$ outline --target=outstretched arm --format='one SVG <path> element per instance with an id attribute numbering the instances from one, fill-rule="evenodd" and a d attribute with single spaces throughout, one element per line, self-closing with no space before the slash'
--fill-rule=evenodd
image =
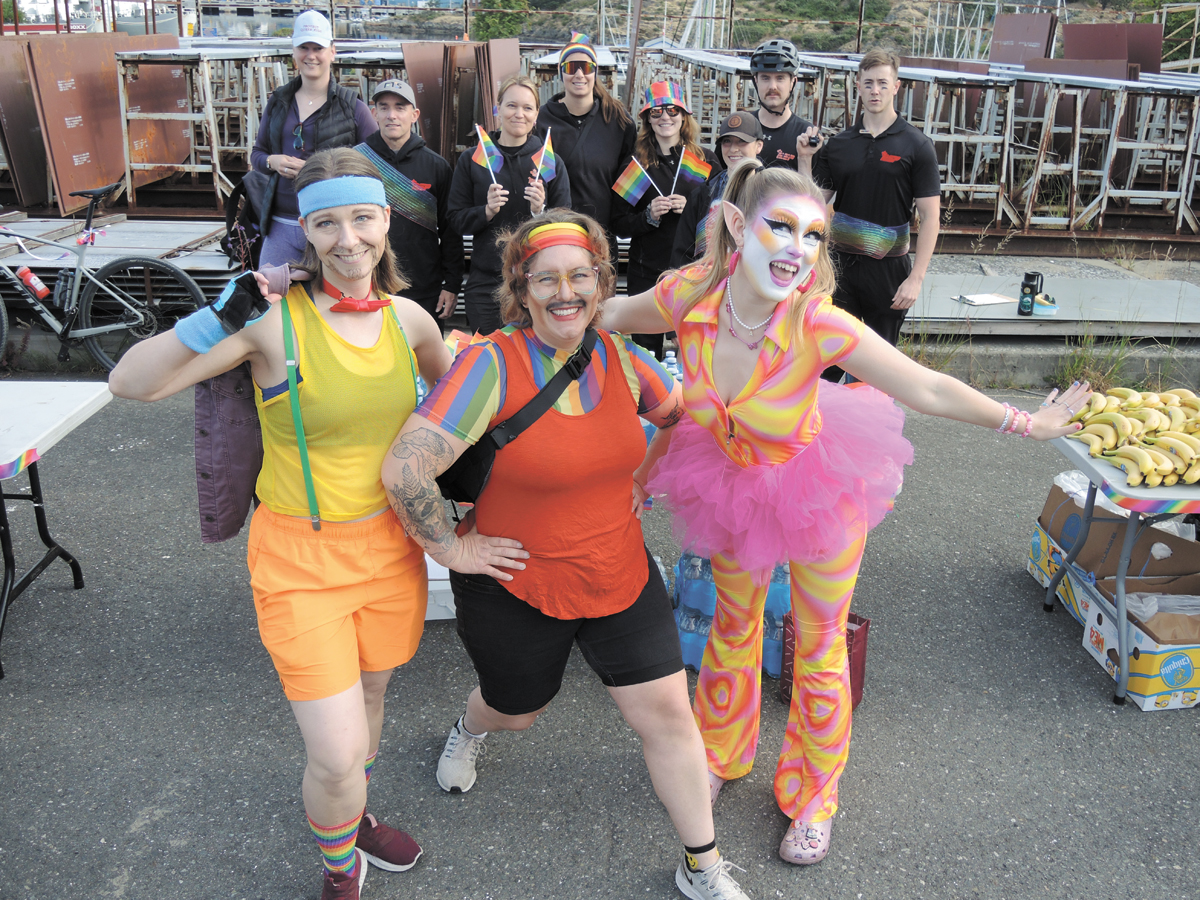
<path id="1" fill-rule="evenodd" d="M 460 537 L 456 533 L 446 514 L 444 502 L 436 483 L 437 476 L 447 470 L 471 445 L 418 415 L 413 414 L 405 423 L 385 458 L 382 469 L 382 479 L 389 496 L 390 504 L 409 535 L 434 559 L 448 568 L 463 573 L 487 574 L 499 580 L 511 580 L 512 576 L 498 567 L 524 569 L 522 560 L 530 556 L 516 540 L 479 535 L 474 529 Z"/>
<path id="2" fill-rule="evenodd" d="M 1006 411 L 1003 405 L 950 376 L 934 372 L 916 363 L 869 329 L 865 329 L 857 346 L 839 365 L 857 378 L 889 394 L 905 405 L 919 412 L 995 429 L 1005 421 Z M 1076 383 L 1061 395 L 1054 391 L 1032 416 L 1031 437 L 1038 440 L 1048 440 L 1075 432 L 1083 426 L 1067 422 L 1091 393 L 1089 385 Z M 1022 417 L 1019 431 L 1023 433 L 1026 422 Z"/>
<path id="3" fill-rule="evenodd" d="M 672 329 L 671 323 L 663 317 L 654 298 L 654 289 L 632 296 L 620 295 L 609 298 L 604 304 L 599 326 L 605 330 L 627 334 L 634 333 L 664 333 Z"/>

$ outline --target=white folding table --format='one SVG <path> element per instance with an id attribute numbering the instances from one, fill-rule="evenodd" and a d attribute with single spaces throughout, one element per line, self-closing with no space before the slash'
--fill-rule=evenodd
<path id="1" fill-rule="evenodd" d="M 1085 544 L 1092 522 L 1122 522 L 1120 518 L 1093 515 L 1097 490 L 1101 491 L 1115 505 L 1129 511 L 1115 582 L 1116 626 L 1118 645 L 1119 671 L 1114 703 L 1124 705 L 1129 678 L 1129 635 L 1125 588 L 1133 547 L 1140 533 L 1154 523 L 1177 515 L 1200 512 L 1200 483 L 1192 485 L 1177 484 L 1171 487 L 1131 487 L 1126 484 L 1125 474 L 1108 463 L 1091 457 L 1086 444 L 1063 437 L 1052 441 L 1057 449 L 1088 477 L 1090 482 L 1080 531 L 1068 553 L 1050 581 L 1043 607 L 1047 612 L 1053 611 L 1057 588 Z"/>
<path id="2" fill-rule="evenodd" d="M 106 383 L 98 382 L 34 382 L 0 381 L 0 482 L 14 477 L 22 471 L 28 471 L 30 493 L 0 493 L 0 550 L 3 556 L 3 579 L 0 583 L 0 638 L 9 605 L 56 559 L 61 558 L 71 567 L 75 590 L 84 587 L 81 567 L 74 557 L 59 545 L 49 533 L 37 464 L 54 445 L 112 399 Z M 32 501 L 39 537 L 48 549 L 41 559 L 18 580 L 6 505 L 9 500 Z M 0 664 L 0 679 L 4 669 Z"/>

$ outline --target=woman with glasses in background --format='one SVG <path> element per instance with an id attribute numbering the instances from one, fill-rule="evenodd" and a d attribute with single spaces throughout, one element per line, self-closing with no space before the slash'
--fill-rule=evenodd
<path id="1" fill-rule="evenodd" d="M 571 42 L 560 52 L 559 71 L 565 90 L 556 94 L 540 109 L 537 124 L 543 138 L 548 130 L 553 148 L 570 173 L 572 200 L 571 209 L 592 217 L 607 231 L 614 262 L 616 246 L 610 226 L 611 212 L 614 197 L 612 186 L 633 154 L 637 133 L 631 117 L 622 104 L 607 91 L 602 81 L 598 80 L 598 64 L 596 51 L 587 35 L 573 33 Z"/>
<path id="2" fill-rule="evenodd" d="M 680 219 L 690 197 L 705 181 L 707 174 L 697 178 L 681 167 L 682 155 L 689 150 L 692 158 L 702 159 L 710 169 L 716 161 L 715 155 L 697 143 L 698 128 L 678 84 L 670 82 L 654 82 L 645 90 L 645 103 L 640 112 L 642 125 L 637 138 L 634 157 L 653 183 L 632 206 L 619 194 L 614 197 L 612 228 L 619 235 L 631 238 L 628 271 L 628 291 L 631 296 L 651 289 L 670 266 L 671 253 Z M 661 359 L 664 334 L 634 334 L 634 340 Z"/>
<path id="3" fill-rule="evenodd" d="M 352 90 L 337 85 L 331 74 L 331 65 L 336 55 L 329 19 L 315 10 L 306 10 L 295 18 L 292 36 L 294 61 L 298 76 L 272 93 L 265 108 L 250 160 L 254 169 L 270 176 L 265 202 L 269 212 L 259 260 L 259 267 L 301 261 L 307 240 L 299 221 L 299 210 L 293 180 L 305 163 L 317 150 L 355 146 L 379 129 L 368 106 Z M 255 210 L 261 221 L 264 210 Z"/>

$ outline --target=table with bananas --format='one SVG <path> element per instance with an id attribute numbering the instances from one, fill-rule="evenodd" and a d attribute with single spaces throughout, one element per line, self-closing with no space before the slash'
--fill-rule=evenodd
<path id="1" fill-rule="evenodd" d="M 1052 608 L 1059 584 L 1085 544 L 1091 523 L 1122 521 L 1093 514 L 1097 490 L 1129 513 L 1116 575 L 1115 591 L 1119 670 L 1114 703 L 1124 704 L 1130 672 L 1125 583 L 1134 544 L 1141 532 L 1155 522 L 1183 514 L 1200 512 L 1200 398 L 1190 390 L 1180 388 L 1156 393 L 1116 387 L 1104 392 L 1095 392 L 1071 420 L 1083 423 L 1082 431 L 1052 442 L 1090 481 L 1080 532 L 1061 566 L 1051 580 L 1046 597 L 1046 609 Z"/>

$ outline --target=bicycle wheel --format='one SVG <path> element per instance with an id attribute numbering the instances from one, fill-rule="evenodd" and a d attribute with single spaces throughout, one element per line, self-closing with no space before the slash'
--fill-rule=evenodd
<path id="1" fill-rule="evenodd" d="M 4 363 L 7 354 L 8 320 L 4 300 L 0 297 L 0 364 Z"/>
<path id="2" fill-rule="evenodd" d="M 119 325 L 126 326 L 82 339 L 84 346 L 100 365 L 111 371 L 125 351 L 136 342 L 172 328 L 177 320 L 196 310 L 206 302 L 201 289 L 191 277 L 172 263 L 154 258 L 122 257 L 106 263 L 87 281 L 80 300 L 79 327 L 83 329 Z M 114 291 L 128 304 L 146 315 L 144 322 L 115 297 L 103 290 L 101 284 Z"/>

